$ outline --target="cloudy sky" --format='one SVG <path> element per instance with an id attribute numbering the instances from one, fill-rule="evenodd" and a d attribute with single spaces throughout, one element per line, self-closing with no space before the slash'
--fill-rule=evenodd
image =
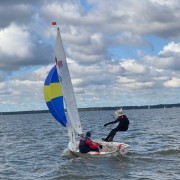
<path id="1" fill-rule="evenodd" d="M 64 44 L 78 106 L 79 107 L 110 106 L 149 105 L 169 103 L 180 103 L 180 4 L 178 0 L 115 0 L 111 1 L 107 0 L 38 0 L 0 0 L 0 7 L 0 103 L 0 112 L 8 111 L 39 110 L 47 109 L 46 105 L 44 101 L 43 88 L 44 81 L 48 72 L 54 64 L 53 51 L 55 40 L 56 32 L 55 28 L 51 26 L 51 21 L 56 21 L 60 28 L 62 37 Z"/>

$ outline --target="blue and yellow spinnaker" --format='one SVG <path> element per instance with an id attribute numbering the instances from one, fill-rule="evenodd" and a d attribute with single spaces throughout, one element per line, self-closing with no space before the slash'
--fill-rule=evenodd
<path id="1" fill-rule="evenodd" d="M 59 81 L 56 66 L 54 66 L 49 73 L 45 81 L 44 86 L 44 95 L 46 103 L 49 109 L 49 110 L 55 119 L 64 126 L 66 127 L 67 123 L 67 121 L 64 110 L 63 97 L 62 89 L 60 84 Z"/>

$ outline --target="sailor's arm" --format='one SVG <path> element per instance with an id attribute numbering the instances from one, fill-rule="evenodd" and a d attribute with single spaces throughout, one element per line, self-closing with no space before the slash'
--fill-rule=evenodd
<path id="1" fill-rule="evenodd" d="M 104 124 L 104 128 L 105 127 L 110 124 L 114 124 L 118 122 L 117 118 L 115 121 L 112 121 L 108 123 Z"/>

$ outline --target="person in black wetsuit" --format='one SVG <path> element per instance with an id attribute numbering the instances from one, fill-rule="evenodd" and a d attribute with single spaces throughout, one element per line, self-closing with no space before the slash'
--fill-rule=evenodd
<path id="1" fill-rule="evenodd" d="M 105 127 L 110 124 L 119 123 L 117 127 L 111 130 L 111 131 L 106 138 L 102 138 L 103 141 L 107 141 L 108 142 L 113 141 L 113 139 L 117 131 L 126 131 L 128 130 L 129 122 L 129 121 L 126 115 L 123 114 L 122 109 L 118 110 L 114 113 L 119 117 L 116 119 L 116 120 L 105 124 L 104 127 Z"/>

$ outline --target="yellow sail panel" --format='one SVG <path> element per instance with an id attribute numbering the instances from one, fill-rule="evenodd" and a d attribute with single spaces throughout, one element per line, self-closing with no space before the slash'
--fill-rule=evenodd
<path id="1" fill-rule="evenodd" d="M 49 102 L 51 100 L 49 92 L 50 90 L 50 86 L 49 85 L 45 85 L 44 88 L 44 94 L 45 102 Z"/>
<path id="2" fill-rule="evenodd" d="M 63 96 L 61 85 L 58 83 L 51 83 L 50 86 L 50 95 L 51 99 L 58 98 L 56 97 Z"/>
<path id="3" fill-rule="evenodd" d="M 44 88 L 44 93 L 45 101 L 48 102 L 52 99 L 56 98 L 60 96 L 63 96 L 62 89 L 59 83 L 52 83 L 49 85 L 45 85 Z"/>

